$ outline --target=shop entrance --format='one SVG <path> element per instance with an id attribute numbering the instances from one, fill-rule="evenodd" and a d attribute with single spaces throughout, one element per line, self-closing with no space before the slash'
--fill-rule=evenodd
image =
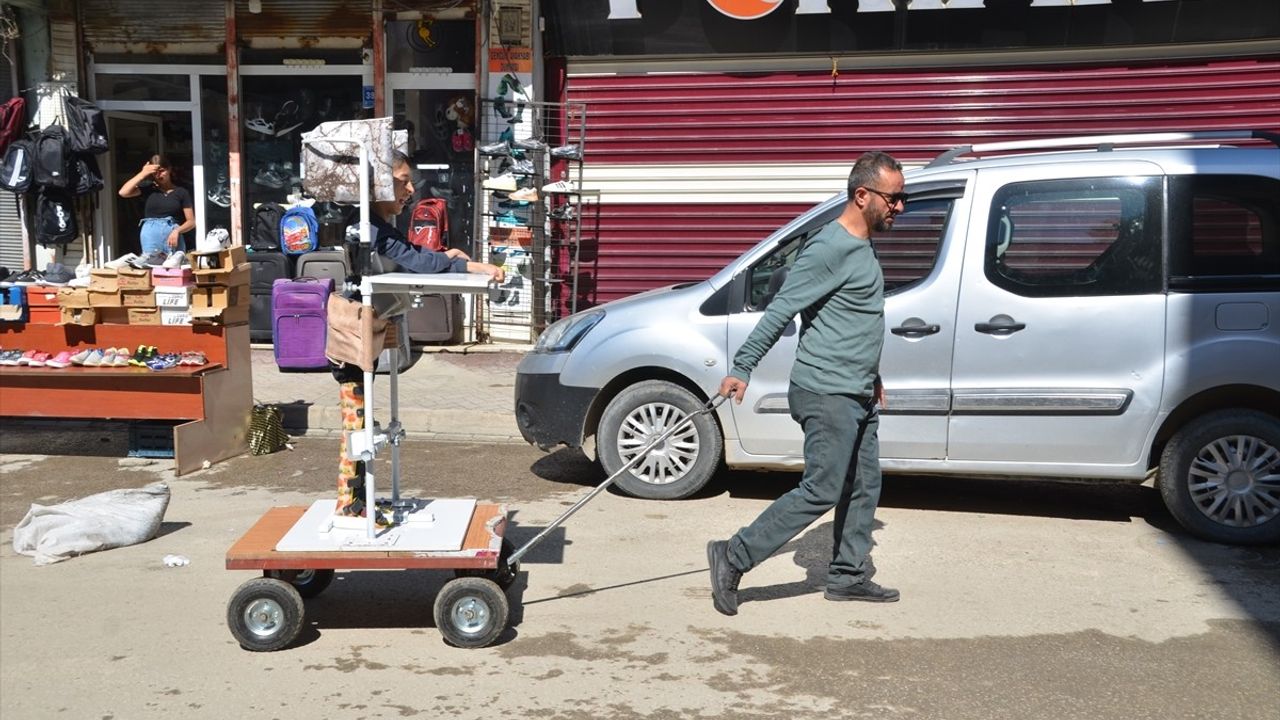
<path id="1" fill-rule="evenodd" d="M 139 223 L 143 216 L 143 203 L 137 198 L 121 199 L 117 192 L 121 185 L 138 172 L 154 153 L 166 154 L 162 121 L 159 116 L 115 111 L 106 113 L 108 136 L 111 140 L 104 168 L 104 200 L 102 207 L 107 227 L 112 228 L 108 236 L 115 239 L 99 256 L 108 259 L 127 252 L 141 253 L 138 235 Z"/>

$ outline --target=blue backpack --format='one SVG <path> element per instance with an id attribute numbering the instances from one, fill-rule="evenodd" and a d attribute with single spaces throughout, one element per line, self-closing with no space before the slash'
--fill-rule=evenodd
<path id="1" fill-rule="evenodd" d="M 296 255 L 303 254 L 317 249 L 318 245 L 319 224 L 316 215 L 310 207 L 298 206 L 286 211 L 280 221 L 280 248 L 285 254 Z"/>

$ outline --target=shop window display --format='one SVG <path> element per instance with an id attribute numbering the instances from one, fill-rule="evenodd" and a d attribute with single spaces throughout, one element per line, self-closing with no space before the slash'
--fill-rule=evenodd
<path id="1" fill-rule="evenodd" d="M 446 201 L 448 216 L 448 245 L 471 253 L 474 200 L 474 157 L 476 118 L 475 93 L 452 90 L 409 90 L 396 92 L 393 99 L 396 127 L 409 131 L 409 154 L 414 166 L 415 203 L 423 198 L 438 198 Z M 398 220 L 403 226 L 408 224 L 410 212 Z"/>
<path id="2" fill-rule="evenodd" d="M 242 79 L 242 137 L 244 150 L 243 181 L 246 202 L 243 222 L 249 226 L 254 206 L 264 202 L 288 203 L 291 195 L 297 198 L 301 192 L 300 166 L 301 135 L 323 122 L 366 118 L 370 113 L 362 107 L 362 84 L 359 76 L 255 76 Z M 330 209 L 318 206 L 316 215 L 321 216 Z"/>
<path id="3" fill-rule="evenodd" d="M 206 220 L 207 229 L 221 228 L 226 229 L 231 228 L 230 215 L 231 197 L 230 193 L 227 118 L 226 76 L 205 75 L 201 77 L 201 115 L 203 120 L 204 152 L 203 162 Z"/>

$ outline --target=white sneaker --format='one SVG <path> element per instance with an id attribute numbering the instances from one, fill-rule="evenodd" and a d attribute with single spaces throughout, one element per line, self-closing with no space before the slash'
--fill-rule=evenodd
<path id="1" fill-rule="evenodd" d="M 492 190 L 511 192 L 517 190 L 517 183 L 515 175 L 511 173 L 507 173 L 485 180 L 483 184 L 484 188 Z"/>
<path id="2" fill-rule="evenodd" d="M 104 263 L 104 267 L 114 269 L 118 269 L 139 258 L 137 254 L 130 252 L 115 259 L 108 262 Z"/>
<path id="3" fill-rule="evenodd" d="M 508 196 L 510 200 L 521 201 L 536 201 L 538 198 L 537 190 L 533 188 L 524 188 L 511 192 Z"/>
<path id="4" fill-rule="evenodd" d="M 562 180 L 545 185 L 541 188 L 544 193 L 573 193 L 577 191 L 575 184 Z"/>
<path id="5" fill-rule="evenodd" d="M 178 250 L 169 255 L 162 264 L 162 267 L 172 269 L 182 267 L 186 260 L 184 251 Z"/>
<path id="6" fill-rule="evenodd" d="M 229 233 L 225 228 L 217 227 L 208 231 L 205 237 L 197 241 L 197 253 L 216 253 L 226 248 L 229 240 Z"/>

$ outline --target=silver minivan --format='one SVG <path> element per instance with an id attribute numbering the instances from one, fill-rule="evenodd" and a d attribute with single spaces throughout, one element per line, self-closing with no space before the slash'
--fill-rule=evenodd
<path id="1" fill-rule="evenodd" d="M 886 280 L 886 335 L 881 367 L 887 395 L 880 432 L 882 465 L 888 473 L 1111 480 L 1138 484 L 1154 476 L 1169 510 L 1188 531 L 1209 540 L 1244 544 L 1280 542 L 1280 136 L 1262 132 L 1222 131 L 1076 138 L 964 146 L 906 173 L 910 201 L 890 232 L 874 240 Z M 550 326 L 519 365 L 515 393 L 516 420 L 526 440 L 542 448 L 581 446 L 613 474 L 663 431 L 699 408 L 715 393 L 736 351 L 785 277 L 807 237 L 838 214 L 845 201 L 841 194 L 790 222 L 706 281 L 661 288 L 575 314 Z M 799 328 L 797 319 L 756 369 L 742 405 L 725 403 L 652 451 L 617 480 L 623 492 L 649 499 L 681 499 L 701 489 L 719 467 L 796 470 L 803 466 L 801 431 L 787 410 L 787 384 Z"/>

